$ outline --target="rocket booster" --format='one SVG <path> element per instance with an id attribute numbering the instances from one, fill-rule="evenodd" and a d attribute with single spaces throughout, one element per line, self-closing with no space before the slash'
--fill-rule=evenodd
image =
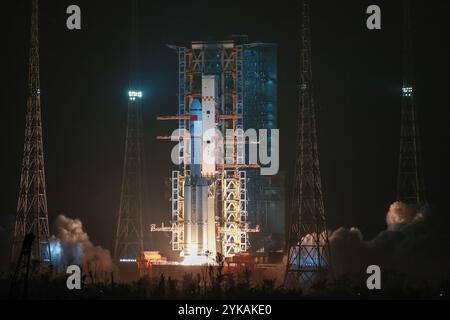
<path id="1" fill-rule="evenodd" d="M 190 111 L 190 123 L 191 145 L 191 177 L 201 177 L 201 164 L 202 156 L 201 152 L 202 146 L 203 126 L 202 119 L 202 106 L 198 99 L 194 99 L 191 104 Z"/>
<path id="2" fill-rule="evenodd" d="M 214 192 L 209 192 L 210 184 L 213 183 L 216 170 L 215 157 L 216 148 L 215 141 L 216 117 L 217 77 L 212 75 L 202 75 L 202 101 L 195 99 L 191 102 L 190 109 L 190 129 L 191 141 L 189 157 L 190 157 L 190 174 L 185 178 L 184 199 L 184 224 L 185 246 L 185 255 L 192 256 L 205 256 L 207 251 L 214 258 L 216 251 L 215 203 L 215 197 Z"/>
<path id="3" fill-rule="evenodd" d="M 208 228 L 208 224 L 215 224 L 213 205 L 211 205 L 211 199 L 208 198 L 208 190 L 209 186 L 207 178 L 202 177 L 202 161 L 203 133 L 202 106 L 199 100 L 196 99 L 192 101 L 190 108 L 190 115 L 191 119 L 190 123 L 191 143 L 190 151 L 191 163 L 191 174 L 186 178 L 185 183 L 184 197 L 185 208 L 184 219 L 185 223 L 184 227 L 185 239 L 185 255 L 204 255 L 206 251 L 212 252 L 213 248 L 209 248 L 208 243 L 208 230 L 215 244 L 215 229 Z M 208 213 L 212 208 L 212 215 Z"/>

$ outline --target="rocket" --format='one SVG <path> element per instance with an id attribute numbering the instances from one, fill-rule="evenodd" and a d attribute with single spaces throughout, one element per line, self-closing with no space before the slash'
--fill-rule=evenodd
<path id="1" fill-rule="evenodd" d="M 185 224 L 185 238 L 186 250 L 185 254 L 192 255 L 202 255 L 204 252 L 204 245 L 203 241 L 204 237 L 204 228 L 207 224 L 207 214 L 208 182 L 201 174 L 201 164 L 202 156 L 201 152 L 202 146 L 202 137 L 203 133 L 202 126 L 202 107 L 200 101 L 196 99 L 191 102 L 190 113 L 191 120 L 190 124 L 191 144 L 190 148 L 191 166 L 191 175 L 186 177 L 185 182 L 184 198 L 185 208 L 184 218 Z"/>
<path id="2" fill-rule="evenodd" d="M 215 114 L 216 104 L 215 106 L 216 76 L 202 76 L 202 102 L 195 98 L 191 103 L 190 108 L 190 133 L 191 137 L 190 154 L 190 175 L 186 176 L 184 188 L 184 224 L 185 256 L 204 256 L 208 254 L 213 258 L 215 257 L 216 247 L 215 208 L 214 194 L 209 192 L 210 185 L 214 182 L 215 167 L 214 158 L 215 148 L 214 139 L 210 132 L 216 128 Z"/>

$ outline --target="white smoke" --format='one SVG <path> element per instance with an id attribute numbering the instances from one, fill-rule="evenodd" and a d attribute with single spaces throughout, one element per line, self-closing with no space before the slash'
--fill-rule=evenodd
<path id="1" fill-rule="evenodd" d="M 302 245 L 312 245 L 312 246 L 316 245 L 317 241 L 322 245 L 326 244 L 325 243 L 326 236 L 327 236 L 325 232 L 323 232 L 319 235 L 316 234 L 318 233 L 314 233 L 306 235 L 302 240 Z"/>
<path id="2" fill-rule="evenodd" d="M 105 273 L 109 273 L 118 270 L 112 260 L 109 250 L 105 249 L 100 246 L 94 246 L 90 240 L 88 235 L 83 229 L 82 222 L 78 219 L 72 219 L 60 214 L 55 221 L 55 234 L 52 238 L 51 245 L 52 260 L 60 269 L 64 269 L 68 265 L 73 264 L 77 264 L 81 266 L 84 274 L 90 274 L 92 277 L 97 276 L 103 277 Z"/>
<path id="3" fill-rule="evenodd" d="M 406 204 L 402 202 L 394 202 L 390 207 L 386 217 L 386 223 L 388 227 L 388 230 L 394 230 L 398 227 L 412 222 L 415 217 L 415 214 L 411 208 Z"/>
<path id="4" fill-rule="evenodd" d="M 267 279 L 272 280 L 274 281 L 276 286 L 280 286 L 283 285 L 284 277 L 286 269 L 287 259 L 287 255 L 284 255 L 281 263 L 277 263 L 274 268 L 269 268 L 264 270 L 263 272 L 262 279 Z"/>
<path id="5" fill-rule="evenodd" d="M 441 223 L 438 214 L 427 206 L 420 208 L 415 208 L 401 202 L 395 202 L 390 206 L 386 216 L 387 229 L 381 232 L 371 240 L 364 240 L 362 234 L 356 228 L 348 229 L 342 228 L 333 232 L 330 238 L 330 242 L 333 260 L 333 270 L 335 275 L 348 275 L 365 273 L 367 266 L 376 264 L 387 270 L 398 272 L 402 274 L 415 276 L 430 280 L 448 275 L 448 271 L 450 267 L 450 255 L 445 254 L 443 250 L 450 246 L 450 240 L 445 223 Z M 433 270 L 432 274 L 428 270 Z"/>
<path id="6" fill-rule="evenodd" d="M 450 239 L 445 224 L 440 222 L 437 214 L 428 207 L 416 209 L 401 202 L 395 202 L 390 206 L 385 219 L 387 227 L 371 240 L 365 240 L 360 230 L 356 228 L 340 228 L 328 233 L 332 257 L 333 276 L 365 274 L 367 266 L 376 264 L 387 270 L 395 271 L 404 274 L 413 275 L 429 279 L 441 277 L 447 274 L 450 267 L 450 255 L 446 255 L 443 251 L 450 247 Z M 315 234 L 304 237 L 303 244 L 311 244 Z M 286 267 L 286 259 L 282 265 Z M 433 273 L 428 272 L 433 269 Z"/>

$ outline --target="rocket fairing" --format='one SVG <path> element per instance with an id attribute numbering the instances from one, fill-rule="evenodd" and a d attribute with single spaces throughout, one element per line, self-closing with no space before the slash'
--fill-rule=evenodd
<path id="1" fill-rule="evenodd" d="M 217 84 L 215 76 L 202 76 L 202 104 L 198 99 L 194 99 L 190 106 L 190 132 L 191 136 L 190 155 L 190 176 L 186 176 L 184 190 L 184 214 L 185 256 L 202 256 L 209 255 L 214 259 L 216 251 L 216 237 L 215 218 L 214 193 L 209 193 L 209 187 L 214 184 L 215 169 L 215 143 L 214 134 L 216 127 L 215 117 Z"/>

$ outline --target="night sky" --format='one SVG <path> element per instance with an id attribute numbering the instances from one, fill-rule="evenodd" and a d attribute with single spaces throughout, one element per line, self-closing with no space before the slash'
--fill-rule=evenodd
<path id="1" fill-rule="evenodd" d="M 129 40 L 131 1 L 41 1 L 40 6 L 40 53 L 43 133 L 50 225 L 59 213 L 81 220 L 94 243 L 112 249 L 118 213 L 126 122 L 129 58 Z M 398 158 L 402 69 L 402 1 L 335 1 L 315 0 L 312 5 L 313 69 L 316 101 L 319 107 L 320 155 L 326 214 L 330 228 L 357 226 L 369 238 L 385 228 L 384 218 L 389 206 L 395 199 L 396 174 Z M 145 214 L 146 225 L 170 220 L 170 211 L 168 178 L 173 167 L 170 160 L 171 142 L 154 140 L 157 135 L 169 135 L 176 123 L 157 123 L 157 115 L 175 115 L 177 108 L 177 56 L 166 44 L 186 45 L 192 40 L 221 39 L 231 34 L 247 34 L 251 41 L 276 42 L 279 46 L 279 125 L 281 137 L 281 169 L 292 178 L 295 147 L 300 24 L 300 6 L 299 1 L 165 1 L 140 1 L 139 23 L 146 159 L 150 209 Z M 416 90 L 422 136 L 424 172 L 429 203 L 443 208 L 442 214 L 447 213 L 450 187 L 449 126 L 450 26 L 448 1 L 414 2 Z M 18 0 L 2 4 L 1 51 L 1 185 L 0 218 L 2 249 L 9 245 L 5 240 L 14 220 L 18 191 L 22 153 L 27 89 L 30 1 Z M 365 26 L 367 6 L 375 3 L 382 8 L 382 31 L 369 31 Z M 66 27 L 66 7 L 72 4 L 80 5 L 82 13 L 82 31 L 69 31 Z"/>

